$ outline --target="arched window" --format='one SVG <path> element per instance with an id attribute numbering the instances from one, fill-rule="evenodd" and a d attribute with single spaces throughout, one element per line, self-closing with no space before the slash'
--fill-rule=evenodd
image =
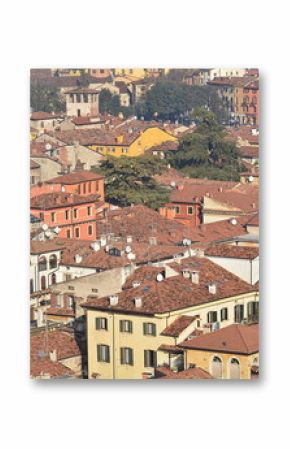
<path id="1" fill-rule="evenodd" d="M 216 356 L 214 356 L 212 360 L 210 368 L 212 376 L 215 378 L 220 379 L 222 378 L 222 361 L 220 357 Z"/>
<path id="2" fill-rule="evenodd" d="M 51 277 L 51 282 L 52 284 L 56 284 L 56 275 L 54 272 Z"/>
<path id="3" fill-rule="evenodd" d="M 229 375 L 230 379 L 240 379 L 240 363 L 238 359 L 237 358 L 233 358 L 230 360 L 230 364 L 229 371 L 230 371 Z"/>
<path id="4" fill-rule="evenodd" d="M 49 267 L 50 269 L 57 268 L 57 259 L 56 255 L 51 255 L 49 258 Z"/>
<path id="5" fill-rule="evenodd" d="M 42 271 L 46 271 L 47 269 L 47 261 L 45 257 L 43 256 L 41 257 L 40 258 L 38 264 L 38 268 L 40 272 Z"/>

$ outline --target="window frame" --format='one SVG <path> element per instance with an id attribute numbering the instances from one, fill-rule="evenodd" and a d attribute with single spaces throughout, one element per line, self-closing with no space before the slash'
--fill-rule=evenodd
<path id="1" fill-rule="evenodd" d="M 148 336 L 156 336 L 156 324 L 151 322 L 144 322 L 143 325 L 143 335 Z M 148 329 L 151 327 L 153 331 L 154 332 L 149 332 Z"/>
<path id="2" fill-rule="evenodd" d="M 122 333 L 133 333 L 133 324 L 131 320 L 120 320 L 119 325 L 119 331 Z M 126 328 L 126 324 L 128 324 L 127 330 Z"/>
<path id="3" fill-rule="evenodd" d="M 120 347 L 120 364 L 122 365 L 126 365 L 133 366 L 134 364 L 134 352 L 132 348 L 128 347 Z"/>
<path id="4" fill-rule="evenodd" d="M 108 331 L 108 319 L 105 317 L 96 317 L 95 320 L 95 330 L 104 330 Z"/>
<path id="5" fill-rule="evenodd" d="M 97 361 L 100 363 L 110 363 L 110 346 L 108 345 L 102 344 L 98 344 L 97 347 Z"/>

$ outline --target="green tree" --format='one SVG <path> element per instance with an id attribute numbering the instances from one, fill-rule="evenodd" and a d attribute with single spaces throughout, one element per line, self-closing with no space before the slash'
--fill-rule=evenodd
<path id="1" fill-rule="evenodd" d="M 225 133 L 224 129 L 218 122 L 214 114 L 203 108 L 197 108 L 194 113 L 193 117 L 197 125 L 195 132 L 184 137 L 180 143 L 179 150 L 170 156 L 169 160 L 172 166 L 182 171 L 187 175 L 191 177 L 206 177 L 211 179 L 230 180 L 238 180 L 243 167 L 240 161 L 240 153 L 234 142 L 225 139 Z"/>
<path id="2" fill-rule="evenodd" d="M 106 190 L 105 188 L 107 202 L 123 207 L 133 204 L 143 204 L 151 208 L 156 209 L 169 200 L 168 191 L 157 184 L 152 175 L 162 173 L 166 168 L 166 163 L 162 160 L 153 158 L 149 156 L 129 157 L 123 156 L 119 158 L 109 157 L 102 162 L 100 168 L 94 169 L 105 176 Z"/>
<path id="3" fill-rule="evenodd" d="M 36 82 L 31 84 L 30 95 L 30 105 L 33 111 L 54 112 L 64 112 L 66 108 L 64 99 L 60 95 L 59 89 L 53 86 L 43 86 Z"/>
<path id="4" fill-rule="evenodd" d="M 197 107 L 205 107 L 217 114 L 218 120 L 222 120 L 225 116 L 225 112 L 221 101 L 217 94 L 217 90 L 211 86 L 189 86 L 183 83 L 166 79 L 161 79 L 147 92 L 143 104 L 144 115 L 146 119 L 150 119 L 154 118 L 156 114 L 161 120 L 171 120 L 171 121 L 182 118 L 184 116 L 189 116 Z M 139 109 L 142 106 L 138 105 Z"/>

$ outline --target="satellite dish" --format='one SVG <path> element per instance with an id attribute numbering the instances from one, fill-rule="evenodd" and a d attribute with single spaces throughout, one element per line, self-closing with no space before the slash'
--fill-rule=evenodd
<path id="1" fill-rule="evenodd" d="M 128 255 L 131 251 L 131 246 L 126 246 L 125 251 Z"/>
<path id="2" fill-rule="evenodd" d="M 51 144 L 47 143 L 46 145 L 45 143 L 45 149 L 47 150 L 51 150 L 52 148 Z"/>
<path id="3" fill-rule="evenodd" d="M 253 176 L 249 176 L 249 179 L 248 177 L 249 182 L 253 182 L 254 179 Z"/>
<path id="4" fill-rule="evenodd" d="M 232 225 L 236 225 L 237 224 L 237 220 L 234 218 L 230 220 L 230 221 Z"/>
<path id="5" fill-rule="evenodd" d="M 156 278 L 158 282 L 164 281 L 162 280 L 164 279 L 162 274 L 160 273 L 159 273 Z"/>
<path id="6" fill-rule="evenodd" d="M 42 226 L 42 230 L 45 231 L 49 230 L 48 229 L 48 225 L 44 223 Z"/>

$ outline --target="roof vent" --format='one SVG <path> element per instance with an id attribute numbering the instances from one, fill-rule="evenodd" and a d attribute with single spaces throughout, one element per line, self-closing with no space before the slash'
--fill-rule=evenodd
<path id="1" fill-rule="evenodd" d="M 197 284 L 199 284 L 199 272 L 197 271 L 192 271 L 191 274 L 191 279 L 192 283 Z"/>
<path id="2" fill-rule="evenodd" d="M 114 306 L 118 304 L 118 296 L 116 295 L 111 296 L 109 298 L 109 302 L 110 306 Z"/>
<path id="3" fill-rule="evenodd" d="M 215 283 L 212 283 L 208 284 L 208 289 L 209 293 L 215 295 L 217 291 L 217 285 Z"/>
<path id="4" fill-rule="evenodd" d="M 128 235 L 126 239 L 127 243 L 132 243 L 133 238 L 131 237 L 133 236 Z"/>
<path id="5" fill-rule="evenodd" d="M 99 251 L 101 246 L 100 242 L 98 241 L 93 242 L 91 244 L 91 248 L 95 251 Z"/>
<path id="6" fill-rule="evenodd" d="M 142 307 L 142 298 L 140 297 L 136 297 L 135 299 L 134 297 L 135 307 L 138 308 Z"/>
<path id="7" fill-rule="evenodd" d="M 135 260 L 136 259 L 136 255 L 134 253 L 130 252 L 127 256 L 128 259 L 131 260 Z"/>
<path id="8" fill-rule="evenodd" d="M 81 255 L 77 254 L 75 256 L 75 262 L 77 263 L 81 263 L 83 258 L 82 257 Z"/>
<path id="9" fill-rule="evenodd" d="M 164 277 L 163 277 L 162 273 L 158 273 L 156 278 L 158 282 L 159 282 L 163 281 Z"/>

